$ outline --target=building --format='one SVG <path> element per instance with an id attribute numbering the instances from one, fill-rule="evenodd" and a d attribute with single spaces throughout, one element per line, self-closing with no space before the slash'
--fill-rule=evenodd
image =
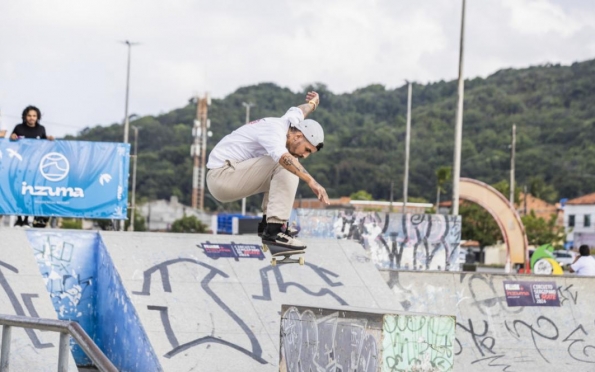
<path id="1" fill-rule="evenodd" d="M 595 214 L 595 192 L 567 201 L 564 206 L 564 223 L 566 234 L 567 246 L 576 248 L 584 244 L 595 247 L 595 227 L 593 221 Z"/>
<path id="2" fill-rule="evenodd" d="M 196 216 L 201 222 L 207 226 L 211 226 L 211 215 L 188 206 L 181 204 L 176 196 L 172 196 L 169 201 L 167 200 L 157 200 L 146 203 L 138 207 L 139 214 L 144 217 L 146 221 L 146 226 L 148 231 L 169 231 L 173 222 L 185 216 Z"/>

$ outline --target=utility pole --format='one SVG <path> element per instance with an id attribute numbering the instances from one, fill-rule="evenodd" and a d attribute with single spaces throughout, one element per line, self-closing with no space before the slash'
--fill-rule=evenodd
<path id="1" fill-rule="evenodd" d="M 136 191 L 136 185 L 137 163 L 137 152 L 138 132 L 139 128 L 136 126 L 132 126 L 134 133 L 134 146 L 133 165 L 133 169 L 132 192 L 132 200 L 131 221 L 129 227 L 129 231 L 134 231 L 135 212 L 136 204 L 136 199 L 135 195 Z"/>
<path id="2" fill-rule="evenodd" d="M 410 144 L 411 118 L 411 111 L 412 89 L 412 83 L 407 81 L 408 85 L 408 90 L 407 113 L 406 131 L 405 152 L 405 166 L 403 188 L 403 202 L 402 213 L 405 214 L 406 210 L 408 194 L 408 186 L 409 166 Z"/>
<path id="3" fill-rule="evenodd" d="M 208 107 L 211 103 L 210 97 L 207 92 L 203 98 L 196 97 L 196 105 L 197 103 L 196 116 L 192 132 L 195 141 L 191 147 L 191 155 L 194 159 L 193 174 L 193 178 L 192 182 L 193 186 L 192 197 L 191 203 L 193 208 L 204 211 L 205 180 L 206 166 L 206 156 L 207 136 L 209 135 L 208 128 L 210 128 L 210 121 L 208 118 Z"/>
<path id="4" fill-rule="evenodd" d="M 250 102 L 246 103 L 247 102 L 242 102 L 242 104 L 246 109 L 246 115 L 245 122 L 246 124 L 250 122 L 250 108 L 256 104 Z M 243 198 L 242 201 L 241 211 L 242 215 L 245 215 L 246 213 L 246 198 Z"/>
<path id="5" fill-rule="evenodd" d="M 126 45 L 127 45 L 128 49 L 127 68 L 126 88 L 125 105 L 125 112 L 124 135 L 124 143 L 129 143 L 129 116 L 128 112 L 129 102 L 129 93 L 130 79 L 131 57 L 131 47 L 140 43 L 127 41 L 121 42 Z"/>
<path id="6" fill-rule="evenodd" d="M 461 167 L 461 152 L 462 136 L 463 114 L 464 90 L 463 65 L 464 39 L 465 7 L 465 0 L 462 0 L 462 13 L 460 35 L 459 67 L 458 86 L 458 100 L 456 117 L 455 136 L 454 164 L 453 167 L 453 177 L 452 214 L 456 216 L 459 214 L 459 190 Z"/>
<path id="7" fill-rule="evenodd" d="M 515 179 L 515 157 L 516 135 L 516 126 L 517 125 L 513 124 L 512 129 L 511 152 L 511 158 L 510 181 L 510 190 L 509 199 L 510 203 L 514 208 L 514 201 Z M 525 197 L 526 199 L 526 194 Z"/>

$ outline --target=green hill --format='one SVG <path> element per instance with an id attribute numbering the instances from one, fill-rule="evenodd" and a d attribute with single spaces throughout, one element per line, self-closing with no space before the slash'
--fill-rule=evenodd
<path id="1" fill-rule="evenodd" d="M 518 184 L 531 186 L 537 195 L 553 201 L 559 197 L 574 197 L 595 190 L 595 104 L 595 59 L 567 66 L 549 65 L 499 71 L 485 79 L 477 78 L 465 82 L 465 91 L 462 166 L 462 176 L 475 178 L 491 184 L 509 178 L 510 156 L 510 131 L 513 123 L 517 125 L 517 147 L 516 176 Z M 359 190 L 367 190 L 374 198 L 389 200 L 390 184 L 394 180 L 396 199 L 402 194 L 406 105 L 406 86 L 390 90 L 381 85 L 372 85 L 344 94 L 333 94 L 323 83 L 305 87 L 303 92 L 293 92 L 269 82 L 241 88 L 222 99 L 213 99 L 209 112 L 213 137 L 209 139 L 209 150 L 220 138 L 244 123 L 245 113 L 241 103 L 249 101 L 257 104 L 251 110 L 251 119 L 281 115 L 291 106 L 301 104 L 306 91 L 314 89 L 321 95 L 321 106 L 311 117 L 324 125 L 326 138 L 324 150 L 303 162 L 307 169 L 327 190 L 331 197 L 348 195 Z M 191 130 L 195 114 L 195 104 L 189 103 L 184 107 L 156 117 L 148 116 L 135 119 L 131 124 L 140 127 L 137 195 L 141 198 L 166 198 L 176 194 L 183 203 L 190 204 L 192 165 L 190 156 Z M 413 84 L 411 155 L 409 194 L 434 201 L 436 185 L 435 171 L 438 167 L 451 165 L 453 158 L 456 93 L 456 81 L 442 81 L 425 85 Z M 100 141 L 121 141 L 122 124 L 85 129 L 71 139 Z M 312 198 L 312 192 L 302 183 L 297 193 Z M 259 198 L 249 198 L 251 207 L 259 207 Z M 207 207 L 214 208 L 215 204 L 207 199 Z"/>

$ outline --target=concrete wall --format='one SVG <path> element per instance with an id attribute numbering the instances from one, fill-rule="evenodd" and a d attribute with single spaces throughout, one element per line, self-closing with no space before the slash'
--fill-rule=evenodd
<path id="1" fill-rule="evenodd" d="M 454 349 L 456 371 L 591 371 L 595 370 L 595 315 L 593 311 L 595 278 L 564 276 L 524 276 L 498 274 L 394 271 L 380 271 L 396 296 L 401 308 L 405 311 L 455 314 L 457 322 Z M 561 307 L 508 307 L 504 293 L 503 280 L 536 281 L 551 281 L 556 283 Z"/>
<path id="2" fill-rule="evenodd" d="M 3 229 L 0 239 L 0 314 L 58 319 L 40 273 L 24 230 L 10 229 Z M 10 362 L 10 371 L 30 371 L 53 372 L 57 370 L 59 338 L 59 334 L 54 332 L 43 332 L 31 329 L 15 328 L 12 331 Z M 69 372 L 76 372 L 77 368 L 74 359 L 70 355 Z"/>
<path id="3" fill-rule="evenodd" d="M 78 322 L 99 347 L 120 371 L 161 371 L 159 364 L 135 311 L 98 233 L 78 231 L 38 229 L 25 230 L 31 248 L 23 254 L 31 253 L 32 249 L 40 271 L 59 319 Z M 77 344 L 72 343 L 72 352 L 77 365 L 92 365 L 91 361 Z"/>
<path id="4" fill-rule="evenodd" d="M 455 319 L 451 316 L 419 314 L 400 314 L 350 310 L 346 308 L 328 309 L 283 305 L 282 310 L 280 344 L 280 363 L 279 370 L 284 372 L 317 371 L 345 371 L 362 372 L 391 371 L 452 371 L 454 359 Z"/>
<path id="5" fill-rule="evenodd" d="M 425 270 L 456 271 L 460 270 L 459 255 L 459 249 L 461 230 L 461 216 L 418 214 L 411 214 L 364 212 L 357 212 L 346 210 L 296 209 L 292 214 L 291 220 L 295 222 L 300 228 L 300 237 L 309 237 L 356 240 L 368 251 L 371 258 L 378 268 Z"/>

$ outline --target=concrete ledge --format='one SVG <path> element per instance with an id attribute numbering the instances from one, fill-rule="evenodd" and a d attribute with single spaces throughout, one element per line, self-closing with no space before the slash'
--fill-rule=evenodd
<path id="1" fill-rule="evenodd" d="M 355 371 L 452 371 L 454 363 L 455 323 L 455 316 L 406 313 L 357 311 L 350 308 L 332 309 L 287 305 L 283 305 L 281 313 L 280 346 L 280 361 L 279 370 L 283 372 L 330 370 Z"/>

